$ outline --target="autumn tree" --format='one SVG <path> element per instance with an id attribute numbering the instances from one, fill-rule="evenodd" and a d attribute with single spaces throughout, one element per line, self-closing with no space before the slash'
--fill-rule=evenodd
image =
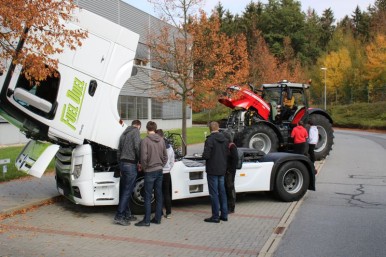
<path id="1" fill-rule="evenodd" d="M 150 0 L 161 13 L 160 16 L 166 23 L 157 27 L 149 35 L 148 45 L 150 49 L 150 62 L 156 65 L 157 71 L 151 71 L 152 84 L 149 89 L 158 100 L 173 99 L 182 101 L 182 137 L 186 141 L 186 109 L 194 98 L 195 103 L 199 102 L 198 109 L 202 103 L 209 108 L 213 106 L 207 104 L 217 102 L 216 94 L 228 83 L 233 83 L 247 78 L 248 64 L 246 56 L 246 45 L 245 38 L 241 37 L 230 38 L 220 31 L 219 19 L 215 17 L 209 20 L 203 12 L 199 18 L 193 15 L 203 1 L 197 0 L 154 1 Z"/>
<path id="2" fill-rule="evenodd" d="M 76 7 L 72 1 L 58 1 L 36 0 L 27 1 L 23 0 L 2 0 L 0 7 L 0 59 L 4 61 L 0 65 L 1 70 L 5 69 L 11 60 L 13 65 L 22 65 L 25 76 L 29 79 L 33 79 L 37 81 L 43 80 L 48 76 L 52 76 L 58 64 L 57 60 L 52 58 L 52 56 L 62 52 L 65 47 L 73 49 L 81 45 L 81 40 L 87 36 L 87 33 L 83 31 L 66 29 L 64 23 L 74 18 L 70 14 Z"/>
<path id="3" fill-rule="evenodd" d="M 215 12 L 208 20 L 205 13 L 201 12 L 200 19 L 193 23 L 191 33 L 194 38 L 193 52 L 194 58 L 194 83 L 196 88 L 194 93 L 195 99 L 194 106 L 198 109 L 211 109 L 216 105 L 218 96 L 225 90 L 227 85 L 232 84 L 242 84 L 247 82 L 249 74 L 249 67 L 246 38 L 243 34 L 235 35 L 231 38 L 221 31 L 220 20 Z"/>
<path id="4" fill-rule="evenodd" d="M 264 39 L 260 31 L 256 30 L 254 35 L 255 41 L 254 47 L 252 50 L 250 58 L 250 82 L 255 85 L 260 85 L 264 83 L 271 82 L 279 77 L 278 64 L 279 64 L 276 58 L 270 52 L 269 48 Z"/>
<path id="5" fill-rule="evenodd" d="M 335 102 L 339 102 L 341 95 L 339 95 L 340 89 L 344 84 L 347 79 L 347 72 L 350 67 L 351 69 L 351 60 L 348 49 L 343 46 L 338 52 L 332 52 L 328 54 L 320 65 L 320 67 L 328 67 L 327 73 L 327 99 L 330 99 L 330 103 L 333 98 L 335 98 Z"/>
<path id="6" fill-rule="evenodd" d="M 366 69 L 365 74 L 366 77 L 369 81 L 369 96 L 374 99 L 378 99 L 377 91 L 380 95 L 380 90 L 384 89 L 384 84 L 386 80 L 386 35 L 381 34 L 376 36 L 374 42 L 368 44 L 366 47 L 367 62 L 365 64 Z M 383 95 L 385 92 L 382 92 Z"/>

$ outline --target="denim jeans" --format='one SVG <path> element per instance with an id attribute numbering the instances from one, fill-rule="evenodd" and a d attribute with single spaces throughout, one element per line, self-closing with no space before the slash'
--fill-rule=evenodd
<path id="1" fill-rule="evenodd" d="M 150 172 L 144 172 L 144 180 L 145 186 L 144 184 L 145 192 L 145 213 L 144 220 L 146 223 L 150 223 L 151 209 L 151 202 L 153 190 L 154 188 L 154 192 L 156 204 L 155 217 L 154 217 L 156 221 L 161 221 L 162 215 L 162 209 L 163 205 L 162 200 L 162 187 L 163 173 L 162 168 L 161 170 Z"/>
<path id="2" fill-rule="evenodd" d="M 212 175 L 207 174 L 207 178 L 210 198 L 211 198 L 212 216 L 213 219 L 219 219 L 220 215 L 219 214 L 220 209 L 221 211 L 221 217 L 223 218 L 227 218 L 228 216 L 227 199 L 225 188 L 224 180 L 224 176 Z"/>
<path id="3" fill-rule="evenodd" d="M 118 209 L 115 218 L 118 219 L 131 216 L 130 203 L 137 175 L 137 165 L 135 164 L 128 163 L 124 162 L 120 162 L 120 168 L 121 172 L 120 183 L 119 200 Z"/>

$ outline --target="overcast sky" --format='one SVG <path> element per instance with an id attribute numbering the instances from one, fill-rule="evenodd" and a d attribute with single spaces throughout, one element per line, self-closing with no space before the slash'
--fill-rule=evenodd
<path id="1" fill-rule="evenodd" d="M 324 10 L 328 8 L 332 9 L 334 13 L 334 16 L 337 21 L 341 19 L 346 15 L 351 16 L 356 7 L 359 6 L 362 11 L 367 10 L 367 7 L 374 4 L 375 0 L 301 0 L 302 9 L 305 13 L 309 7 L 314 8 L 320 17 Z M 242 13 L 247 5 L 252 0 L 220 0 L 225 9 L 229 9 L 232 14 L 242 14 Z M 123 0 L 131 5 L 136 7 L 141 10 L 151 14 L 157 16 L 154 12 L 153 6 L 146 1 L 148 0 Z M 210 13 L 213 8 L 218 4 L 219 0 L 204 0 L 205 4 L 203 7 L 206 12 Z M 264 3 L 268 3 L 268 0 L 260 0 Z"/>

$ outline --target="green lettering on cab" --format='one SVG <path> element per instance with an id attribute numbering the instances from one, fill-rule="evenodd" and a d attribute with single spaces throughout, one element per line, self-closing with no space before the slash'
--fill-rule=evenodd
<path id="1" fill-rule="evenodd" d="M 75 131 L 76 129 L 76 123 L 79 117 L 81 110 L 82 105 L 84 98 L 85 92 L 87 85 L 84 81 L 80 81 L 77 77 L 76 79 L 75 77 L 72 89 L 67 91 L 66 96 L 69 100 L 71 100 L 68 104 L 64 104 L 63 107 L 61 117 L 61 121 L 73 130 Z"/>

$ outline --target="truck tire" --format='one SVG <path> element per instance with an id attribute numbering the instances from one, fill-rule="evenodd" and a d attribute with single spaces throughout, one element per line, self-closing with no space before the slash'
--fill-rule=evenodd
<path id="1" fill-rule="evenodd" d="M 264 124 L 257 124 L 246 129 L 242 137 L 242 147 L 253 148 L 265 152 L 263 153 L 276 152 L 278 149 L 278 139 L 276 134 L 271 128 Z"/>
<path id="2" fill-rule="evenodd" d="M 144 202 L 145 191 L 144 190 L 144 178 L 143 176 L 139 176 L 136 180 L 130 204 L 130 207 L 132 214 L 140 215 L 145 213 Z M 152 212 L 154 212 L 155 208 L 155 201 L 154 194 L 152 194 L 151 205 Z"/>
<path id="3" fill-rule="evenodd" d="M 279 169 L 276 175 L 275 181 L 274 192 L 275 196 L 280 200 L 286 202 L 296 201 L 302 198 L 306 192 L 309 186 L 310 180 L 310 175 L 305 165 L 298 161 L 288 161 L 283 164 Z"/>
<path id="4" fill-rule="evenodd" d="M 321 160 L 325 158 L 329 153 L 332 149 L 334 135 L 333 137 L 333 130 L 332 125 L 326 117 L 322 115 L 318 114 L 311 114 L 309 119 L 312 119 L 315 126 L 317 126 L 318 130 L 319 138 L 314 150 L 315 154 L 315 159 L 317 160 Z"/>

